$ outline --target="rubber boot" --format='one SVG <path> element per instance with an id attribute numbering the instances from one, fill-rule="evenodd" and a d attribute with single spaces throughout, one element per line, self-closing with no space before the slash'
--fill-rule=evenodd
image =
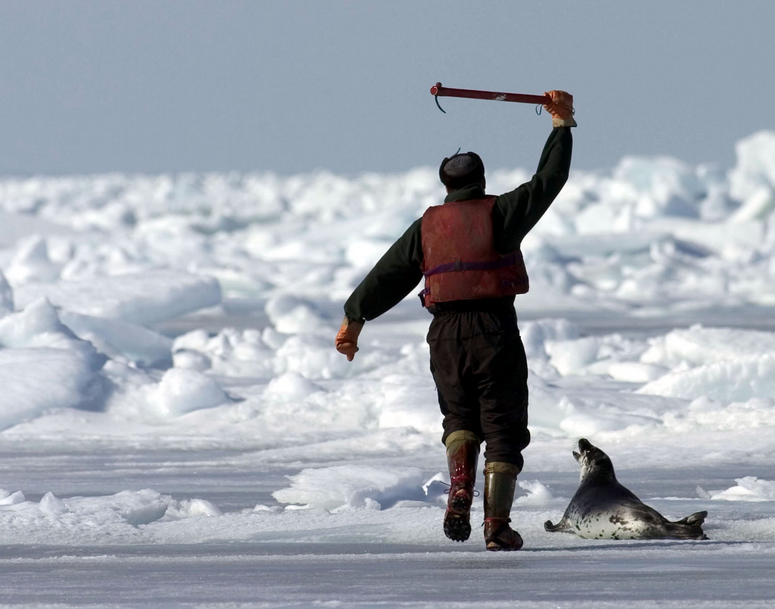
<path id="1" fill-rule="evenodd" d="M 446 511 L 444 519 L 444 533 L 450 540 L 463 542 L 469 538 L 471 530 L 470 521 L 470 511 L 473 498 L 477 464 L 480 444 L 480 440 L 473 432 L 461 430 L 451 433 L 446 440 L 447 454 L 447 459 L 451 483 Z"/>
<path id="2" fill-rule="evenodd" d="M 484 507 L 485 516 L 484 525 L 484 534 L 487 551 L 512 551 L 522 549 L 523 541 L 520 535 L 509 526 L 510 521 L 509 517 L 513 501 L 516 483 L 516 479 L 519 469 L 513 464 L 501 462 L 486 463 L 484 471 L 485 476 Z"/>

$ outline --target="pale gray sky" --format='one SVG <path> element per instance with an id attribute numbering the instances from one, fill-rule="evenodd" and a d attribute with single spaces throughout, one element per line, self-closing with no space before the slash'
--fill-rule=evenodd
<path id="1" fill-rule="evenodd" d="M 420 165 L 433 166 L 460 147 L 479 152 L 489 168 L 534 167 L 551 123 L 546 115 L 536 116 L 532 106 L 483 101 L 443 99 L 447 115 L 438 112 L 428 89 L 438 80 L 449 86 L 539 94 L 554 87 L 575 95 L 578 123 L 573 167 L 588 169 L 611 167 L 624 155 L 671 155 L 690 162 L 734 163 L 734 142 L 760 129 L 775 129 L 775 0 L 593 0 L 587 1 L 355 0 L 0 0 L 0 174 L 60 174 L 117 171 L 148 173 L 209 170 L 270 171 L 286 174 L 323 169 L 349 174 L 367 171 L 403 171 Z"/>

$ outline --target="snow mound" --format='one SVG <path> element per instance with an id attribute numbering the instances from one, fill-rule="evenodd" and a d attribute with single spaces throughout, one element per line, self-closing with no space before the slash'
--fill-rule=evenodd
<path id="1" fill-rule="evenodd" d="M 264 397 L 276 401 L 291 401 L 295 402 L 302 401 L 306 398 L 315 393 L 323 390 L 320 386 L 316 385 L 299 374 L 294 372 L 287 372 L 275 378 L 269 383 L 265 392 Z"/>
<path id="2" fill-rule="evenodd" d="M 0 269 L 0 318 L 14 311 L 14 302 L 13 291 L 5 276 Z"/>
<path id="3" fill-rule="evenodd" d="M 278 332 L 288 334 L 297 334 L 301 333 L 314 334 L 319 333 L 327 336 L 336 331 L 331 322 L 325 315 L 320 312 L 313 302 L 289 295 L 285 295 L 268 300 L 264 310 Z"/>
<path id="4" fill-rule="evenodd" d="M 288 372 L 295 372 L 311 380 L 341 378 L 351 375 L 363 363 L 363 359 L 359 360 L 356 366 L 350 365 L 344 357 L 332 348 L 333 341 L 331 337 L 335 335 L 335 331 L 327 336 L 310 335 L 302 334 L 292 336 L 276 351 L 275 374 L 281 374 Z"/>
<path id="5" fill-rule="evenodd" d="M 209 370 L 217 374 L 235 377 L 250 377 L 269 380 L 273 378 L 276 366 L 274 345 L 281 345 L 282 341 L 268 344 L 264 337 L 269 334 L 266 329 L 263 333 L 254 329 L 239 330 L 226 328 L 213 337 L 203 330 L 196 330 L 177 337 L 172 345 L 174 365 L 179 368 L 188 368 L 201 371 Z"/>
<path id="6" fill-rule="evenodd" d="M 748 356 L 712 363 L 692 369 L 675 371 L 647 384 L 637 391 L 641 394 L 690 399 L 705 397 L 726 402 L 741 402 L 756 398 L 765 398 L 775 395 L 775 355 Z"/>
<path id="7" fill-rule="evenodd" d="M 101 409 L 110 390 L 99 373 L 107 358 L 98 353 L 91 343 L 78 339 L 71 330 L 62 324 L 55 310 L 47 300 L 41 299 L 28 306 L 25 310 L 7 315 L 0 320 L 0 386 L 4 387 L 0 399 L 0 429 L 4 429 L 39 416 L 49 410 L 66 408 Z"/>
<path id="8" fill-rule="evenodd" d="M 162 416 L 175 417 L 198 410 L 211 408 L 230 401 L 219 385 L 212 379 L 193 370 L 171 369 L 165 372 L 160 383 L 149 391 L 149 401 Z"/>
<path id="9" fill-rule="evenodd" d="M 73 312 L 100 318 L 117 319 L 142 326 L 146 326 L 177 317 L 202 308 L 214 306 L 221 302 L 221 294 L 218 282 L 213 278 L 185 273 L 162 271 L 149 271 L 138 273 L 64 281 L 49 285 L 43 284 L 29 284 L 17 287 L 15 292 L 18 306 L 23 306 L 43 296 L 47 297 L 53 304 Z"/>
<path id="10" fill-rule="evenodd" d="M 25 502 L 26 499 L 22 491 L 11 492 L 0 488 L 0 505 L 4 506 L 9 505 L 13 505 Z"/>
<path id="11" fill-rule="evenodd" d="M 775 352 L 775 334 L 768 332 L 723 328 L 705 328 L 700 325 L 694 325 L 689 328 L 673 330 L 663 336 L 650 339 L 650 347 L 641 357 L 641 362 L 673 367 L 684 365 L 697 366 L 746 356 L 763 355 Z"/>
<path id="12" fill-rule="evenodd" d="M 48 491 L 39 502 L 27 501 L 21 492 L 12 493 L 0 489 L 0 542 L 5 539 L 12 541 L 22 535 L 36 542 L 56 542 L 75 543 L 86 540 L 92 543 L 115 543 L 123 538 L 136 538 L 133 529 L 163 520 L 168 521 L 191 518 L 220 516 L 221 512 L 214 504 L 202 499 L 190 499 L 179 501 L 151 489 L 137 491 L 125 491 L 106 496 L 60 498 Z"/>
<path id="13" fill-rule="evenodd" d="M 675 159 L 663 157 L 652 158 L 624 157 L 614 171 L 613 176 L 614 180 L 625 182 L 632 186 L 639 197 L 635 210 L 638 216 L 647 218 L 664 215 L 695 217 L 699 215 L 697 201 L 701 199 L 704 190 L 695 168 Z"/>
<path id="14" fill-rule="evenodd" d="M 171 519 L 181 519 L 201 517 L 205 517 L 210 518 L 220 516 L 223 514 L 219 508 L 207 500 L 195 498 L 178 501 L 172 500 L 168 504 L 165 516 Z"/>
<path id="15" fill-rule="evenodd" d="M 691 401 L 687 410 L 675 410 L 664 414 L 663 418 L 665 426 L 668 430 L 679 433 L 694 432 L 698 430 L 731 431 L 753 430 L 758 428 L 775 426 L 775 399 L 754 398 L 745 402 L 734 402 L 730 404 L 704 397 Z"/>
<path id="16" fill-rule="evenodd" d="M 547 355 L 545 349 L 545 344 L 550 341 L 574 340 L 578 338 L 578 330 L 576 326 L 567 320 L 563 319 L 544 319 L 542 320 L 530 321 L 520 324 L 520 330 L 521 336 L 528 358 L 539 357 L 544 357 Z"/>
<path id="17" fill-rule="evenodd" d="M 100 410 L 108 394 L 108 390 L 101 376 L 97 375 L 92 359 L 77 351 L 48 348 L 20 348 L 9 350 L 0 350 L 0 384 L 3 388 L 0 398 L 0 431 L 37 417 L 53 409 L 72 408 Z"/>
<path id="18" fill-rule="evenodd" d="M 775 501 L 775 481 L 760 480 L 756 477 L 749 476 L 735 480 L 737 485 L 723 491 L 710 491 L 708 494 L 711 500 L 736 501 L 750 501 L 754 502 Z"/>
<path id="19" fill-rule="evenodd" d="M 562 376 L 591 374 L 596 375 L 608 375 L 623 381 L 640 382 L 661 376 L 667 369 L 654 365 L 637 362 L 645 348 L 642 342 L 628 339 L 617 333 L 603 336 L 591 336 L 569 339 L 546 339 L 542 350 L 548 358 L 548 364 Z"/>
<path id="20" fill-rule="evenodd" d="M 344 507 L 379 509 L 389 507 L 401 500 L 424 500 L 427 496 L 423 488 L 424 481 L 421 470 L 414 468 L 400 468 L 390 469 L 351 465 L 317 469 L 304 469 L 299 474 L 289 477 L 292 487 L 274 492 L 273 497 L 280 503 L 300 505 L 304 507 L 331 510 Z"/>
<path id="21" fill-rule="evenodd" d="M 379 420 L 378 424 L 380 428 L 407 427 L 435 435 L 441 427 L 442 416 L 439 411 L 437 399 L 432 382 L 428 378 L 396 374 L 384 376 L 380 384 L 379 393 L 375 402 L 375 408 L 379 413 Z"/>
<path id="22" fill-rule="evenodd" d="M 156 332 L 137 325 L 119 320 L 107 319 L 74 313 L 69 311 L 60 311 L 59 316 L 63 323 L 81 339 L 90 342 L 102 353 L 115 360 L 124 361 L 140 367 L 169 367 L 172 363 L 172 352 L 173 340 Z"/>
<path id="23" fill-rule="evenodd" d="M 6 349 L 46 347 L 59 349 L 76 351 L 92 361 L 95 368 L 99 367 L 105 360 L 104 356 L 99 356 L 95 348 L 90 342 L 80 339 L 67 327 L 61 322 L 60 317 L 55 309 L 44 297 L 28 305 L 23 311 L 10 314 L 0 320 L 0 348 Z"/>
<path id="24" fill-rule="evenodd" d="M 522 480 L 518 480 L 518 484 L 519 488 L 523 489 L 527 494 L 516 498 L 513 503 L 518 506 L 541 506 L 548 505 L 554 498 L 549 488 L 538 480 L 528 481 Z"/>
<path id="25" fill-rule="evenodd" d="M 280 333 L 268 326 L 263 332 L 253 329 L 240 330 L 226 328 L 213 337 L 199 329 L 176 338 L 172 347 L 175 367 L 211 372 L 234 377 L 248 377 L 264 380 L 270 380 L 288 373 L 297 374 L 311 380 L 318 380 L 346 377 L 364 367 L 379 354 L 367 354 L 352 365 L 332 348 L 332 338 L 336 330 L 329 327 L 329 335 L 313 334 L 296 334 L 288 336 Z"/>
<path id="26" fill-rule="evenodd" d="M 737 165 L 729 174 L 731 196 L 746 203 L 750 198 L 759 196 L 762 191 L 772 192 L 775 188 L 775 132 L 769 131 L 762 131 L 741 140 L 736 144 Z"/>
<path id="27" fill-rule="evenodd" d="M 52 283 L 59 279 L 60 271 L 60 266 L 50 260 L 47 240 L 37 235 L 21 240 L 15 255 L 6 269 L 6 276 L 13 285 L 20 285 L 34 282 L 47 283 Z"/>

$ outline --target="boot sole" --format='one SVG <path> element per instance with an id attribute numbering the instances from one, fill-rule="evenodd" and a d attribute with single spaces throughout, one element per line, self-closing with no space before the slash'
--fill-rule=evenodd
<path id="1" fill-rule="evenodd" d="M 523 539 L 515 531 L 513 534 L 512 543 L 506 540 L 502 540 L 496 536 L 489 539 L 485 539 L 486 545 L 486 550 L 491 551 L 519 551 L 523 546 Z"/>
<path id="2" fill-rule="evenodd" d="M 518 546 L 509 546 L 501 545 L 496 542 L 489 542 L 486 547 L 486 551 L 516 551 L 520 550 L 523 546 L 523 544 L 519 544 Z"/>
<path id="3" fill-rule="evenodd" d="M 466 541 L 470 536 L 471 531 L 470 520 L 470 500 L 462 497 L 453 497 L 445 515 L 444 524 L 444 531 L 446 536 L 451 540 L 461 542 Z"/>
<path id="4" fill-rule="evenodd" d="M 444 533 L 450 540 L 458 542 L 464 542 L 470 537 L 471 527 L 468 519 L 458 514 L 453 513 L 446 516 L 444 522 Z"/>

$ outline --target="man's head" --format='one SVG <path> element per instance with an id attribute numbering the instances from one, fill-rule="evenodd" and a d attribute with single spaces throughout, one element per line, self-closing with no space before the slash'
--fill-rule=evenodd
<path id="1" fill-rule="evenodd" d="M 485 169 L 481 159 L 475 152 L 468 152 L 464 153 L 458 153 L 443 160 L 439 169 L 439 176 L 442 183 L 446 186 L 448 191 L 453 191 L 474 184 L 480 184 L 484 189 L 485 181 Z"/>

